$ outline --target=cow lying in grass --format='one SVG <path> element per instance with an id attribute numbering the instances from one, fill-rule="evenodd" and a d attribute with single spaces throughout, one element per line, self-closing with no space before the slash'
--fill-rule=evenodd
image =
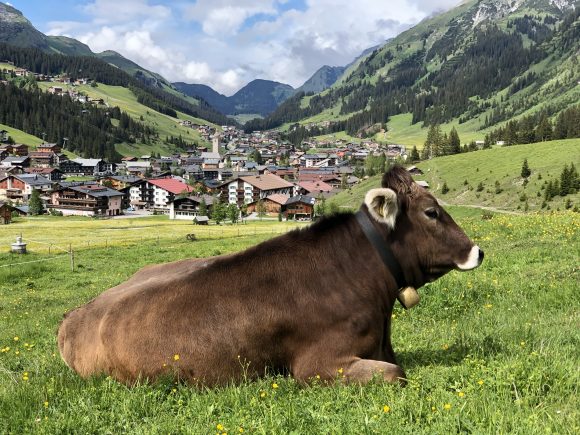
<path id="1" fill-rule="evenodd" d="M 397 365 L 390 338 L 391 311 L 398 297 L 404 303 L 415 303 L 415 289 L 453 270 L 469 270 L 481 265 L 483 255 L 429 193 L 417 185 L 403 168 L 395 167 L 383 176 L 382 188 L 369 190 L 359 212 L 328 217 L 304 229 L 295 230 L 235 254 L 203 259 L 192 259 L 146 267 L 135 274 L 126 282 L 108 290 L 87 304 L 67 314 L 59 329 L 58 344 L 63 360 L 83 377 L 103 373 L 128 384 L 142 378 L 151 380 L 168 375 L 193 383 L 216 385 L 262 375 L 269 369 L 289 373 L 298 380 L 307 381 L 314 377 L 333 381 L 339 372 L 347 381 L 365 383 L 376 374 L 393 383 L 405 378 L 403 370 Z"/>

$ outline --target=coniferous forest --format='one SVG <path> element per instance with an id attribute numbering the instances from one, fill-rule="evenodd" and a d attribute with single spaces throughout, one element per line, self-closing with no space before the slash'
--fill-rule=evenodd
<path id="1" fill-rule="evenodd" d="M 157 135 L 153 129 L 134 120 L 128 115 L 117 108 L 100 108 L 90 105 L 84 105 L 71 99 L 67 96 L 58 96 L 35 89 L 20 88 L 13 84 L 0 85 L 0 99 L 3 103 L 0 107 L 0 123 L 8 125 L 39 137 L 44 137 L 49 142 L 61 142 L 63 138 L 67 138 L 66 149 L 83 156 L 98 156 L 113 162 L 119 161 L 121 157 L 115 150 L 114 144 L 124 142 L 132 143 L 138 140 L 144 143 L 148 143 L 151 137 Z M 119 126 L 114 126 L 110 119 L 119 119 Z"/>

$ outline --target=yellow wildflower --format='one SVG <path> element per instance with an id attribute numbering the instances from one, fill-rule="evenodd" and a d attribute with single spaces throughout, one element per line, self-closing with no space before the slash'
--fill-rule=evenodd
<path id="1" fill-rule="evenodd" d="M 180 358 L 179 354 L 175 354 L 173 357 L 174 361 L 178 361 Z"/>
<path id="2" fill-rule="evenodd" d="M 443 350 L 448 350 L 449 346 L 448 344 L 444 344 L 442 347 Z"/>
<path id="3" fill-rule="evenodd" d="M 342 374 L 343 372 L 343 368 L 339 368 L 338 371 L 339 374 Z"/>
<path id="4" fill-rule="evenodd" d="M 458 391 L 458 396 L 460 397 L 464 397 L 465 395 L 465 393 L 460 391 L 459 393 Z"/>
<path id="5" fill-rule="evenodd" d="M 277 383 L 273 383 L 272 386 L 273 389 L 277 389 L 278 388 L 278 384 Z"/>
<path id="6" fill-rule="evenodd" d="M 223 425 L 218 423 L 216 426 L 217 430 L 221 431 L 224 430 L 224 426 Z"/>
<path id="7" fill-rule="evenodd" d="M 243 433 L 244 431 L 245 430 L 241 427 L 239 427 L 238 431 L 240 432 L 238 433 Z"/>
<path id="8" fill-rule="evenodd" d="M 478 382 L 479 385 L 483 385 L 484 383 L 484 382 L 481 378 Z"/>
<path id="9" fill-rule="evenodd" d="M 384 405 L 383 408 L 383 412 L 386 413 L 390 412 L 391 408 L 387 405 Z"/>
<path id="10" fill-rule="evenodd" d="M 15 340 L 13 341 L 19 341 L 19 337 L 17 336 L 16 335 L 13 339 Z"/>
<path id="11" fill-rule="evenodd" d="M 446 410 L 450 410 L 452 405 L 448 403 L 447 403 L 445 404 L 444 404 L 443 408 Z"/>
<path id="12" fill-rule="evenodd" d="M 45 400 L 44 405 L 45 408 L 48 407 L 49 403 L 50 402 L 46 401 Z"/>

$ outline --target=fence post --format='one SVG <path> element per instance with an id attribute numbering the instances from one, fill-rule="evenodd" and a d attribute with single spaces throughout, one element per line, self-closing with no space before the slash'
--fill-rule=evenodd
<path id="1" fill-rule="evenodd" d="M 74 253 L 72 249 L 71 249 L 69 253 L 70 255 L 70 261 L 71 271 L 75 272 L 74 271 Z"/>

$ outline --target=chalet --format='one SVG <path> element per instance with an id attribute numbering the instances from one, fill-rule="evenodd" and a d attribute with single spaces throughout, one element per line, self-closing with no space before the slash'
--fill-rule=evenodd
<path id="1" fill-rule="evenodd" d="M 14 74 L 18 77 L 26 77 L 29 73 L 29 71 L 25 69 L 18 68 L 14 70 Z"/>
<path id="2" fill-rule="evenodd" d="M 35 167 L 46 168 L 53 166 L 56 162 L 56 154 L 53 152 L 34 151 L 28 155 L 31 161 L 31 165 Z"/>
<path id="3" fill-rule="evenodd" d="M 105 173 L 109 168 L 108 163 L 101 159 L 88 159 L 79 158 L 62 162 L 61 161 L 60 168 L 62 172 L 68 175 L 75 175 L 84 176 L 99 175 Z"/>
<path id="4" fill-rule="evenodd" d="M 8 154 L 12 154 L 13 152 L 13 148 L 11 144 L 3 144 L 1 145 L 0 146 L 0 152 L 4 152 Z"/>
<path id="5" fill-rule="evenodd" d="M 47 208 L 54 210 L 59 211 L 66 215 L 97 216 L 116 216 L 121 214 L 123 193 L 106 187 L 95 184 L 88 184 L 61 188 L 52 192 L 50 203 Z"/>
<path id="6" fill-rule="evenodd" d="M 288 195 L 280 194 L 272 194 L 265 198 L 260 200 L 249 203 L 247 209 L 248 213 L 259 212 L 258 208 L 258 204 L 261 202 L 264 208 L 265 213 L 272 215 L 276 215 L 281 213 L 283 207 L 286 203 L 290 197 Z"/>
<path id="7" fill-rule="evenodd" d="M 10 156 L 1 161 L 1 166 L 15 167 L 26 168 L 30 166 L 30 160 L 28 156 Z"/>
<path id="8" fill-rule="evenodd" d="M 8 203 L 0 201 L 0 224 L 10 224 L 12 219 L 12 213 L 13 209 L 12 208 Z"/>
<path id="9" fill-rule="evenodd" d="M 199 209 L 202 202 L 206 202 L 206 213 L 211 210 L 213 203 L 213 197 L 207 195 L 201 196 L 191 196 L 176 198 L 169 203 L 169 219 L 184 220 L 190 220 L 196 217 L 199 217 Z"/>
<path id="10" fill-rule="evenodd" d="M 27 156 L 29 152 L 29 148 L 27 145 L 23 144 L 15 144 L 13 145 L 12 146 L 12 153 L 17 156 L 24 157 L 22 156 Z"/>
<path id="11" fill-rule="evenodd" d="M 53 182 L 62 180 L 62 172 L 57 168 L 30 167 L 25 169 L 25 173 L 31 174 L 35 174 L 40 175 L 48 179 Z"/>
<path id="12" fill-rule="evenodd" d="M 19 174 L 17 175 L 10 175 L 0 180 L 0 199 L 21 200 L 27 201 L 32 193 L 33 190 L 39 190 L 43 192 L 50 190 L 52 185 L 51 181 L 44 177 L 36 174 Z"/>
<path id="13" fill-rule="evenodd" d="M 50 88 L 49 86 L 48 92 L 55 95 L 64 95 L 63 88 L 59 86 L 51 86 Z"/>
<path id="14" fill-rule="evenodd" d="M 310 219 L 314 216 L 314 212 L 315 198 L 308 196 L 302 195 L 298 195 L 291 198 L 289 198 L 282 208 L 282 213 L 286 219 Z"/>
<path id="15" fill-rule="evenodd" d="M 99 179 L 98 182 L 101 185 L 120 191 L 142 180 L 141 178 L 135 176 L 127 175 L 122 176 L 118 176 L 110 175 L 112 176 L 107 176 Z"/>
<path id="16" fill-rule="evenodd" d="M 273 194 L 282 194 L 290 196 L 294 193 L 294 185 L 275 175 L 271 174 L 265 174 L 263 175 L 238 177 L 233 180 L 223 183 L 220 187 L 222 197 L 227 198 L 227 202 L 240 206 L 245 203 L 248 204 L 265 198 Z"/>
<path id="17" fill-rule="evenodd" d="M 50 152 L 57 154 L 61 153 L 62 149 L 63 148 L 59 145 L 55 143 L 44 143 L 42 144 L 37 146 L 36 152 L 45 152 L 47 153 Z"/>

